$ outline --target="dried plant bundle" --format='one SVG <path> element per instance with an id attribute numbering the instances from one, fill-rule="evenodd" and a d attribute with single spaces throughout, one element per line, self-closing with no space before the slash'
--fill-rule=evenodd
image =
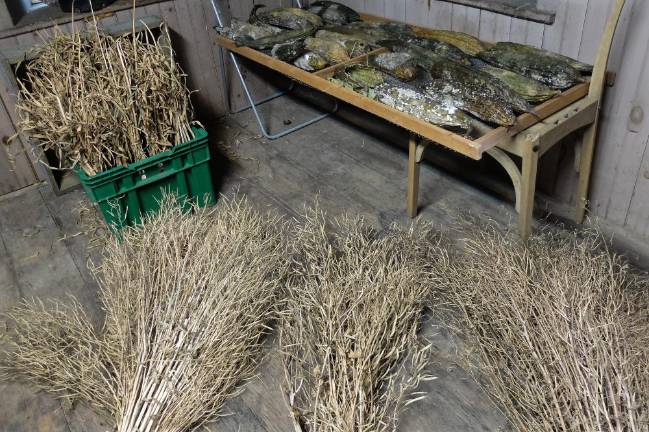
<path id="1" fill-rule="evenodd" d="M 96 29 L 82 33 L 78 31 L 66 34 L 56 27 L 53 35 L 38 48 L 33 60 L 24 63 L 24 76 L 19 82 L 20 88 L 16 109 L 20 119 L 19 129 L 36 141 L 44 151 L 54 151 L 59 161 L 59 168 L 71 168 L 78 165 L 90 176 L 106 169 L 138 161 L 193 138 L 191 127 L 192 108 L 184 74 L 175 61 L 173 53 L 168 44 L 169 38 L 166 27 L 161 26 L 162 37 L 156 39 L 150 30 L 119 37 L 113 37 Z"/>
<path id="2" fill-rule="evenodd" d="M 9 337 L 5 339 L 6 343 L 5 350 L 0 358 L 0 371 L 2 380 L 8 380 L 20 377 L 28 380 L 39 388 L 69 401 L 80 400 L 88 402 L 95 408 L 105 410 L 114 403 L 114 396 L 111 392 L 113 378 L 107 364 L 101 341 L 84 309 L 75 299 L 71 298 L 69 302 L 51 301 L 44 303 L 38 300 L 25 300 L 6 314 Z"/>
<path id="3" fill-rule="evenodd" d="M 649 284 L 626 266 L 623 259 L 609 252 L 596 237 L 579 239 L 575 236 L 545 232 L 531 239 L 527 247 L 493 228 L 473 231 L 466 243 L 466 253 L 457 259 L 449 273 L 448 293 L 451 301 L 460 311 L 458 327 L 464 331 L 468 344 L 474 350 L 469 356 L 469 368 L 506 414 L 513 429 L 520 431 L 611 431 L 648 432 L 649 426 Z"/>
<path id="4" fill-rule="evenodd" d="M 360 220 L 348 219 L 336 221 L 335 234 L 325 223 L 324 216 L 318 209 L 307 213 L 306 221 L 298 230 L 293 246 L 293 264 L 289 273 L 288 294 L 281 321 L 280 342 L 284 357 L 287 398 L 297 431 L 356 431 L 375 432 L 395 430 L 399 412 L 409 404 L 424 396 L 415 391 L 420 381 L 433 379 L 425 372 L 430 353 L 426 343 L 418 337 L 424 305 L 431 285 L 435 280 L 434 267 L 445 255 L 435 246 L 431 230 L 422 226 L 403 233 L 396 228 L 379 233 Z"/>
<path id="5" fill-rule="evenodd" d="M 286 259 L 278 219 L 257 212 L 242 199 L 221 200 L 216 215 L 198 208 L 195 215 L 185 214 L 167 198 L 159 214 L 149 217 L 143 226 L 123 230 L 121 240 L 108 242 L 102 264 L 97 268 L 106 320 L 100 332 L 93 329 L 79 306 L 50 308 L 37 303 L 25 303 L 10 314 L 16 324 L 7 360 L 8 372 L 31 379 L 44 389 L 69 398 L 84 400 L 97 408 L 113 421 L 118 432 L 160 431 L 190 431 L 217 417 L 225 400 L 237 392 L 242 381 L 251 377 L 260 358 L 262 340 L 275 313 L 276 296 Z"/>

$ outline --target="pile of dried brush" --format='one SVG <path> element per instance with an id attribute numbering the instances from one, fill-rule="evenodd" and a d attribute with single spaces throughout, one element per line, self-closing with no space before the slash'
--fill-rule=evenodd
<path id="1" fill-rule="evenodd" d="M 333 227 L 327 226 L 323 214 L 315 210 L 307 215 L 306 221 L 297 231 L 293 246 L 293 263 L 289 275 L 287 300 L 281 319 L 280 344 L 284 357 L 286 381 L 286 394 L 296 430 L 301 432 L 370 431 L 376 432 L 395 430 L 400 410 L 424 396 L 415 391 L 420 381 L 432 378 L 425 372 L 430 355 L 427 344 L 418 337 L 425 303 L 431 285 L 436 277 L 434 269 L 446 255 L 437 247 L 430 228 L 422 227 L 405 232 L 394 229 L 379 233 L 360 220 L 350 219 L 338 220 Z"/>
<path id="2" fill-rule="evenodd" d="M 192 113 L 189 91 L 186 86 L 185 75 L 175 61 L 168 42 L 167 28 L 162 26 L 162 36 L 158 41 L 150 31 L 118 37 L 113 37 L 96 29 L 82 33 L 78 31 L 66 35 L 57 28 L 54 33 L 34 55 L 35 59 L 25 63 L 16 109 L 20 119 L 19 129 L 35 140 L 43 150 L 53 150 L 61 164 L 55 168 L 69 168 L 79 165 L 90 176 L 106 169 L 140 160 L 194 138 L 190 125 Z"/>
<path id="3" fill-rule="evenodd" d="M 489 228 L 474 231 L 466 243 L 466 253 L 457 259 L 449 275 L 449 299 L 461 311 L 459 325 L 473 350 L 469 367 L 506 414 L 513 428 L 519 431 L 575 432 L 612 431 L 646 432 L 649 428 L 649 284 L 630 270 L 621 258 L 609 252 L 597 238 L 578 239 L 574 236 L 545 232 L 531 239 L 526 248 L 514 237 Z"/>
<path id="4" fill-rule="evenodd" d="M 251 377 L 259 358 L 263 338 L 274 315 L 279 284 L 286 262 L 279 221 L 255 211 L 244 201 L 222 199 L 216 215 L 198 208 L 195 215 L 185 214 L 167 199 L 159 214 L 150 217 L 144 225 L 123 230 L 121 241 L 114 240 L 107 245 L 103 263 L 98 269 L 105 320 L 102 330 L 95 330 L 79 305 L 48 307 L 36 302 L 26 302 L 11 313 L 12 338 L 5 362 L 8 373 L 28 378 L 43 389 L 71 399 L 81 399 L 106 414 L 119 432 L 194 430 L 204 423 L 215 418 L 227 397 L 235 393 L 241 381 Z"/>

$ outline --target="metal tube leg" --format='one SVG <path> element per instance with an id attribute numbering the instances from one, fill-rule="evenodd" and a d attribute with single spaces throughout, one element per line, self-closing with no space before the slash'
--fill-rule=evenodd
<path id="1" fill-rule="evenodd" d="M 225 101 L 229 114 L 237 114 L 245 111 L 253 107 L 249 104 L 242 108 L 237 110 L 233 110 L 229 90 L 230 89 L 229 80 L 227 76 L 227 67 L 225 61 L 225 50 L 220 46 L 220 55 L 221 75 L 223 86 L 225 90 Z M 287 94 L 295 88 L 295 81 L 291 81 L 289 88 L 268 97 L 254 102 L 257 106 L 268 102 Z"/>
<path id="2" fill-rule="evenodd" d="M 416 218 L 418 211 L 418 199 L 419 189 L 420 167 L 417 155 L 417 137 L 413 134 L 411 134 L 409 142 L 408 178 L 407 201 L 407 213 L 410 218 Z"/>
<path id="3" fill-rule="evenodd" d="M 286 95 L 290 92 L 295 88 L 295 81 L 291 81 L 288 90 L 283 90 L 277 93 L 257 101 L 255 101 L 255 105 L 258 106 L 264 104 L 280 97 Z M 252 105 L 249 104 L 244 107 L 240 109 L 234 111 L 230 109 L 230 114 L 237 114 L 248 110 L 252 108 Z"/>
<path id="4" fill-rule="evenodd" d="M 256 106 L 270 101 L 287 93 L 284 91 L 259 101 L 255 101 L 252 96 L 251 92 L 246 83 L 238 61 L 233 52 L 229 53 L 237 75 L 243 87 L 245 95 L 249 102 L 249 105 L 242 109 L 235 112 L 232 112 L 231 103 L 229 96 L 229 81 L 227 78 L 224 56 L 222 50 L 221 60 L 222 78 L 226 94 L 226 102 L 230 113 L 237 113 L 242 112 L 251 108 L 262 134 L 266 139 L 273 140 L 283 137 L 291 133 L 318 122 L 328 117 L 337 111 L 338 107 L 337 100 L 332 111 L 320 115 L 310 120 L 295 126 L 277 134 L 270 134 L 266 129 L 263 123 L 259 112 Z M 211 0 L 211 4 L 215 15 L 218 26 L 223 27 L 223 22 L 220 11 L 215 0 Z M 297 3 L 298 7 L 302 8 L 302 3 L 298 0 Z M 292 90 L 295 84 L 293 81 L 289 90 Z"/>
<path id="5" fill-rule="evenodd" d="M 238 76 L 243 86 L 247 98 L 263 136 L 269 140 L 274 140 L 285 136 L 296 131 L 320 121 L 329 116 L 337 111 L 338 107 L 337 100 L 332 111 L 320 115 L 310 120 L 291 128 L 277 134 L 270 134 L 264 126 L 255 102 L 243 76 L 240 66 L 234 54 L 230 53 L 231 58 L 233 62 Z"/>
<path id="6" fill-rule="evenodd" d="M 537 139 L 526 143 L 522 161 L 521 195 L 520 200 L 519 225 L 520 234 L 523 240 L 527 241 L 532 233 L 533 214 L 539 154 L 538 153 L 539 147 Z"/>

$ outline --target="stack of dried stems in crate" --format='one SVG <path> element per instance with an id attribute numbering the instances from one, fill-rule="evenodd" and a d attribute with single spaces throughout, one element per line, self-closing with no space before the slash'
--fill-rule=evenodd
<path id="1" fill-rule="evenodd" d="M 55 151 L 60 168 L 69 168 L 79 165 L 90 176 L 112 167 L 138 161 L 194 138 L 190 125 L 192 114 L 190 94 L 186 87 L 185 76 L 175 61 L 165 25 L 161 27 L 162 37 L 158 40 L 149 29 L 139 33 L 118 37 L 113 37 L 98 30 L 95 23 L 93 30 L 83 33 L 76 31 L 66 35 L 55 27 L 54 34 L 34 54 L 34 59 L 24 63 L 25 76 L 20 82 L 17 110 L 21 120 L 19 128 L 37 142 L 43 150 Z"/>

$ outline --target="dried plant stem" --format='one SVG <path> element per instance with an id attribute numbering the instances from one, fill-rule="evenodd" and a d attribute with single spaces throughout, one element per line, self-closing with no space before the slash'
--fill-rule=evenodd
<path id="1" fill-rule="evenodd" d="M 422 394 L 414 392 L 420 381 L 432 379 L 425 371 L 429 358 L 428 347 L 417 336 L 425 299 L 435 278 L 433 268 L 446 255 L 430 243 L 431 233 L 425 226 L 406 232 L 395 230 L 378 233 L 360 220 L 339 220 L 335 234 L 326 226 L 323 214 L 315 210 L 309 212 L 294 241 L 294 262 L 289 278 L 287 299 L 281 322 L 280 341 L 285 360 L 286 390 L 296 429 L 306 432 L 347 431 L 386 431 L 395 429 L 399 412 L 408 404 L 420 399 Z"/>
<path id="2" fill-rule="evenodd" d="M 531 240 L 526 248 L 510 237 L 490 228 L 486 230 L 475 230 L 466 242 L 466 252 L 448 274 L 450 301 L 461 311 L 458 327 L 464 330 L 469 343 L 475 350 L 474 363 L 470 368 L 507 415 L 513 428 L 520 431 L 612 431 L 647 432 L 649 428 L 649 284 L 630 270 L 621 258 L 608 252 L 596 238 L 579 239 L 561 234 L 542 233 Z"/>
<path id="3" fill-rule="evenodd" d="M 193 138 L 191 127 L 192 108 L 184 74 L 175 61 L 171 49 L 155 38 L 150 30 L 115 38 L 102 32 L 95 26 L 85 34 L 78 31 L 66 34 L 55 28 L 54 35 L 39 48 L 34 60 L 24 63 L 25 77 L 19 81 L 20 90 L 16 107 L 20 120 L 19 129 L 37 142 L 44 151 L 55 151 L 61 169 L 81 166 L 89 176 L 118 165 L 125 165 L 158 153 Z M 163 39 L 168 40 L 167 28 L 162 26 Z"/>
<path id="4" fill-rule="evenodd" d="M 237 392 L 241 382 L 251 377 L 260 357 L 263 339 L 275 314 L 278 287 L 286 264 L 279 219 L 257 213 L 242 199 L 222 199 L 215 214 L 205 209 L 195 209 L 196 214 L 186 214 L 167 197 L 159 214 L 149 217 L 142 226 L 128 228 L 121 233 L 121 239 L 107 242 L 102 265 L 96 269 L 101 287 L 105 321 L 102 331 L 93 330 L 78 304 L 70 307 L 57 306 L 54 312 L 39 303 L 26 303 L 10 314 L 15 327 L 7 360 L 8 372 L 31 379 L 44 389 L 65 397 L 84 400 L 98 408 L 112 420 L 118 432 L 190 431 L 217 417 L 225 400 Z"/>

